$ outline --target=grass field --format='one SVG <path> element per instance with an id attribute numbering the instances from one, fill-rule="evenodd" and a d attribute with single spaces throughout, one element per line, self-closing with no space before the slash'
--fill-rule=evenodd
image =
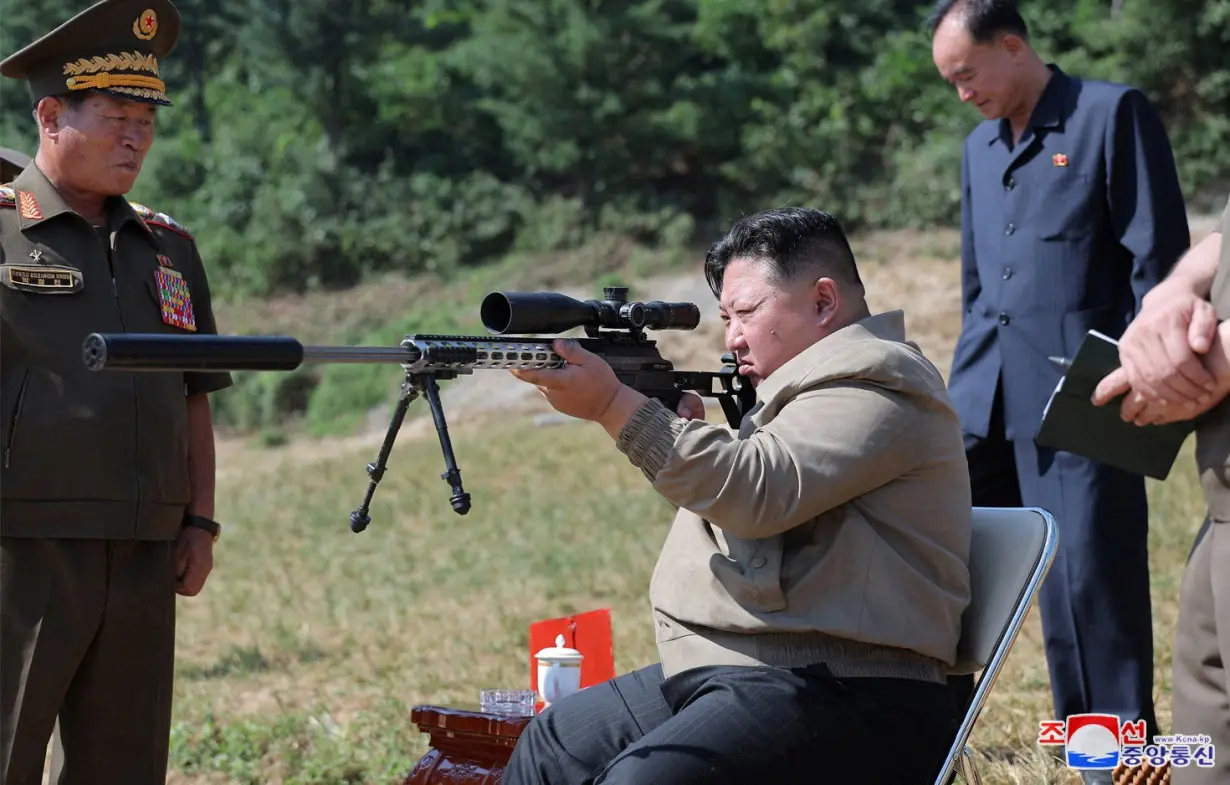
<path id="1" fill-rule="evenodd" d="M 574 423 L 541 426 L 530 418 L 542 405 L 515 417 L 474 408 L 450 415 L 454 447 L 475 507 L 465 518 L 451 512 L 434 430 L 408 426 L 377 492 L 369 530 L 356 536 L 346 521 L 367 487 L 364 466 L 378 451 L 372 437 L 296 442 L 270 449 L 235 440 L 221 444 L 217 514 L 228 526 L 217 549 L 215 570 L 202 596 L 180 602 L 172 782 L 181 785 L 212 783 L 398 783 L 426 747 L 408 715 L 416 703 L 473 704 L 483 686 L 527 686 L 526 637 L 530 621 L 603 606 L 613 610 L 617 671 L 638 667 L 655 659 L 646 595 L 649 576 L 671 512 L 596 426 Z M 1037 722 L 1049 715 L 1049 692 L 1037 616 L 1032 613 L 974 734 L 985 783 L 1056 783 L 1077 781 L 1037 751 Z M 947 369 L 958 313 L 953 238 L 899 236 L 855 245 L 864 262 L 874 307 L 905 307 L 911 332 L 942 369 Z M 1170 654 L 1179 578 L 1202 511 L 1190 451 L 1166 483 L 1150 483 L 1157 698 L 1161 722 L 1168 727 Z M 663 337 L 667 356 L 712 357 L 719 337 L 712 327 L 698 336 Z"/>
<path id="2" fill-rule="evenodd" d="M 654 653 L 644 589 L 671 512 L 594 426 L 573 423 L 546 428 L 490 422 L 457 425 L 455 443 L 475 508 L 463 518 L 450 511 L 437 448 L 430 439 L 403 444 L 378 491 L 370 529 L 356 536 L 347 529 L 347 516 L 361 498 L 370 449 L 266 472 L 254 460 L 221 484 L 219 515 L 232 523 L 219 547 L 217 568 L 204 595 L 181 604 L 174 762 L 183 774 L 220 773 L 219 783 L 391 783 L 425 749 L 407 718 L 413 703 L 473 703 L 482 686 L 525 685 L 525 634 L 532 619 L 609 606 L 614 614 L 616 666 L 621 671 L 652 661 Z M 1047 767 L 1032 742 L 1050 703 L 1036 617 L 1031 616 L 975 732 L 987 783 L 1064 782 L 1063 771 Z M 1200 509 L 1187 458 L 1170 482 L 1150 486 L 1154 509 L 1152 544 L 1158 690 L 1163 724 L 1168 720 L 1169 652 L 1178 579 Z"/>

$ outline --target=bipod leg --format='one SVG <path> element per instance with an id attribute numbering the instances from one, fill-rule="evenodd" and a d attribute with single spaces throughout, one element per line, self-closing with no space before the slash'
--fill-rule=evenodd
<path id="1" fill-rule="evenodd" d="M 440 477 L 450 485 L 453 492 L 450 498 L 450 503 L 457 514 L 464 515 L 470 510 L 470 495 L 464 491 L 460 471 L 456 463 L 440 398 L 438 385 L 434 376 L 428 375 L 421 382 L 424 393 L 429 403 L 443 454 L 446 470 Z"/>
<path id="2" fill-rule="evenodd" d="M 376 461 L 367 465 L 366 469 L 370 479 L 362 505 L 350 514 L 350 529 L 356 533 L 365 530 L 371 520 L 369 510 L 374 493 L 387 468 L 387 461 L 410 404 L 420 394 L 408 376 L 402 384 L 399 398 L 395 406 L 389 427 L 386 433 Z"/>

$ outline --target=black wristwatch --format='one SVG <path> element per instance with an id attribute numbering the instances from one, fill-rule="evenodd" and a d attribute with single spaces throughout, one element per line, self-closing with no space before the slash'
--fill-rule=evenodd
<path id="1" fill-rule="evenodd" d="M 220 538 L 221 527 L 219 523 L 209 518 L 191 513 L 185 513 L 183 524 L 186 526 L 193 526 L 205 530 L 211 534 L 214 542 Z"/>

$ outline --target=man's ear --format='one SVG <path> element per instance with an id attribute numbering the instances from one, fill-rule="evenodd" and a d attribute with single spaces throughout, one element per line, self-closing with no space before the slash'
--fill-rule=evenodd
<path id="1" fill-rule="evenodd" d="M 67 110 L 66 104 L 58 98 L 52 97 L 44 97 L 38 103 L 35 109 L 35 114 L 41 134 L 50 138 L 55 139 L 60 131 L 64 114 Z"/>
<path id="2" fill-rule="evenodd" d="M 1009 56 L 1014 60 L 1018 60 L 1027 52 L 1027 44 L 1020 36 L 1010 33 L 1004 33 L 1000 39 L 1000 45 Z"/>
<path id="3" fill-rule="evenodd" d="M 819 326 L 826 326 L 834 320 L 840 311 L 841 301 L 839 289 L 835 281 L 827 277 L 822 277 L 816 281 L 813 287 L 813 297 L 816 309 Z"/>

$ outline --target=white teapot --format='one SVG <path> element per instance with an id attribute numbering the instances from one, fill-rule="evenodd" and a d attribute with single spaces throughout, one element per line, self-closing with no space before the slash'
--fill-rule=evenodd
<path id="1" fill-rule="evenodd" d="M 545 648 L 536 653 L 538 693 L 544 703 L 544 708 L 579 690 L 583 656 L 579 651 L 564 646 L 564 635 L 556 635 L 554 647 Z"/>

